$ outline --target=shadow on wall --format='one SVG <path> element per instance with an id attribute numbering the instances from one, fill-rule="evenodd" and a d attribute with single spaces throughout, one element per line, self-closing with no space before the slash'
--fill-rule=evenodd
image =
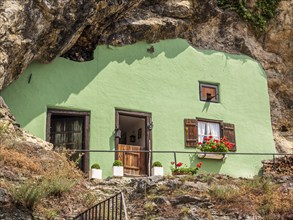
<path id="1" fill-rule="evenodd" d="M 192 167 L 196 167 L 196 165 L 200 162 L 202 162 L 202 168 L 201 166 L 200 172 L 216 173 L 220 173 L 222 166 L 225 162 L 226 161 L 218 160 L 200 159 L 198 158 L 196 154 L 189 155 L 190 166 Z"/>
<path id="2" fill-rule="evenodd" d="M 89 84 L 110 64 L 114 62 L 119 63 L 125 63 L 129 65 L 135 62 L 146 58 L 150 58 L 150 64 L 152 66 L 151 59 L 155 58 L 162 54 L 169 59 L 174 58 L 187 49 L 190 45 L 185 40 L 179 39 L 174 40 L 165 40 L 155 44 L 148 44 L 141 42 L 134 45 L 130 45 L 122 47 L 102 46 L 97 47 L 94 54 L 95 60 L 80 63 L 60 58 L 55 59 L 51 64 L 44 64 L 32 63 L 22 76 L 2 92 L 1 94 L 12 111 L 19 123 L 23 127 L 30 123 L 32 119 L 36 118 L 43 113 L 46 112 L 47 106 L 62 106 L 68 99 L 72 95 L 73 101 L 82 103 L 83 110 L 92 110 L 90 106 L 83 100 L 75 96 L 81 93 L 87 86 L 93 86 Z M 206 57 L 221 52 L 213 51 L 200 50 L 199 53 L 203 53 Z M 226 54 L 227 59 L 235 57 L 239 60 L 239 55 L 230 55 Z M 69 109 L 74 109 L 74 103 L 65 104 Z M 93 96 L 88 98 L 89 100 L 94 99 L 94 89 Z M 208 106 L 202 110 L 208 111 Z M 22 119 L 17 119 L 20 114 Z M 251 59 L 248 56 L 244 59 Z"/>
<path id="3" fill-rule="evenodd" d="M 98 77 L 99 73 L 108 65 L 113 62 L 123 63 L 124 62 L 130 65 L 134 62 L 148 57 L 152 59 L 163 53 L 167 57 L 172 59 L 189 47 L 189 44 L 183 40 L 174 40 L 174 43 L 170 43 L 171 39 L 154 44 L 139 43 L 122 47 L 100 46 L 95 50 L 95 60 L 80 63 L 60 58 L 55 59 L 51 64 L 46 64 L 32 63 L 21 77 L 0 93 L 7 100 L 7 104 L 11 107 L 12 111 L 15 116 L 21 115 L 21 121 L 18 121 L 22 127 L 26 126 L 34 118 L 45 112 L 48 106 L 56 106 L 61 105 L 67 101 L 70 96 L 81 93 L 89 84 L 94 78 Z M 33 106 L 26 103 L 37 103 Z M 16 108 L 16 106 L 22 106 L 22 109 Z M 28 101 L 33 98 L 34 100 L 31 102 Z M 154 50 L 150 50 L 153 45 Z M 85 110 L 90 110 L 85 106 Z"/>

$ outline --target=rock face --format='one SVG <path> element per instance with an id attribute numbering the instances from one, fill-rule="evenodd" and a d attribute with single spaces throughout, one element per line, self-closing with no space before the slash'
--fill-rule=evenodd
<path id="1" fill-rule="evenodd" d="M 93 59 L 93 52 L 97 44 L 108 44 L 120 46 L 143 40 L 153 42 L 169 38 L 185 38 L 196 47 L 224 51 L 230 53 L 240 53 L 248 55 L 258 60 L 266 71 L 269 81 L 269 90 L 271 103 L 272 123 L 275 132 L 276 144 L 279 151 L 293 152 L 293 142 L 292 138 L 293 126 L 293 26 L 293 0 L 280 0 L 276 16 L 269 25 L 266 32 L 256 36 L 250 25 L 243 21 L 241 17 L 235 12 L 218 8 L 216 0 L 209 1 L 193 0 L 104 0 L 97 1 L 91 0 L 56 0 L 52 1 L 38 0 L 19 1 L 15 0 L 3 0 L 0 4 L 0 18 L 2 26 L 0 30 L 0 89 L 5 87 L 15 80 L 32 61 L 49 62 L 57 56 L 62 56 L 77 61 L 84 61 Z"/>

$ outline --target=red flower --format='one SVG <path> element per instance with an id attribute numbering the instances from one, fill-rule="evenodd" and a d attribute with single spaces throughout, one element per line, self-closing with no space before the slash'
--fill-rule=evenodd
<path id="1" fill-rule="evenodd" d="M 198 142 L 199 145 L 203 144 L 201 143 L 203 142 Z"/>
<path id="2" fill-rule="evenodd" d="M 199 168 L 201 168 L 202 163 L 198 163 L 197 166 Z"/>
<path id="3" fill-rule="evenodd" d="M 209 137 L 210 139 L 214 137 L 212 136 L 211 134 Z"/>
<path id="4" fill-rule="evenodd" d="M 222 139 L 223 141 L 227 141 L 227 139 L 225 135 Z"/>
<path id="5" fill-rule="evenodd" d="M 205 143 L 208 145 L 211 143 L 209 141 Z"/>
<path id="6" fill-rule="evenodd" d="M 215 138 L 214 142 L 217 143 L 220 141 L 216 139 Z"/>
<path id="7" fill-rule="evenodd" d="M 214 145 L 211 147 L 214 149 L 216 149 L 216 146 Z"/>
<path id="8" fill-rule="evenodd" d="M 173 161 L 172 160 L 171 165 L 174 165 L 176 163 Z"/>
<path id="9" fill-rule="evenodd" d="M 211 139 L 206 137 L 204 139 L 205 141 L 209 141 Z"/>
<path id="10" fill-rule="evenodd" d="M 178 162 L 176 165 L 176 167 L 179 167 L 183 165 L 183 163 L 182 162 Z"/>

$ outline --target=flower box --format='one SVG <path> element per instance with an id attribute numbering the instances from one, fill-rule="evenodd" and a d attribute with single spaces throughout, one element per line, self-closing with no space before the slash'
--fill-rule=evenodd
<path id="1" fill-rule="evenodd" d="M 163 176 L 164 174 L 164 172 L 163 167 L 154 167 L 153 166 L 152 171 L 153 176 Z"/>
<path id="2" fill-rule="evenodd" d="M 124 167 L 122 166 L 113 166 L 112 172 L 113 170 L 113 176 L 116 177 L 123 177 L 124 175 Z"/>
<path id="3" fill-rule="evenodd" d="M 92 168 L 90 172 L 90 179 L 102 179 L 102 171 L 103 170 L 99 169 Z"/>
<path id="4" fill-rule="evenodd" d="M 197 154 L 198 158 L 207 159 L 222 160 L 224 161 L 228 156 L 229 155 L 222 153 L 224 154 L 211 154 L 199 153 L 201 154 Z"/>

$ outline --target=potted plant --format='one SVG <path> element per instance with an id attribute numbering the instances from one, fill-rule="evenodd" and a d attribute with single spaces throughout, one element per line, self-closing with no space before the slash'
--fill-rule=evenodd
<path id="1" fill-rule="evenodd" d="M 163 176 L 164 174 L 163 166 L 162 166 L 161 162 L 157 161 L 155 161 L 152 165 L 152 172 L 153 176 Z"/>
<path id="2" fill-rule="evenodd" d="M 113 164 L 113 176 L 118 177 L 123 177 L 124 173 L 124 170 L 122 161 L 118 160 L 115 160 Z"/>
<path id="3" fill-rule="evenodd" d="M 187 167 L 187 165 L 182 163 L 183 162 L 178 162 L 176 165 L 175 162 L 171 162 L 172 165 L 175 165 L 175 167 L 171 166 L 171 169 L 172 175 L 195 175 L 200 168 L 201 168 L 202 164 L 202 162 L 199 163 L 195 166 L 197 167 Z"/>
<path id="4" fill-rule="evenodd" d="M 197 148 L 201 150 L 203 152 L 211 152 L 220 153 L 218 154 L 207 154 L 205 153 L 197 154 L 199 158 L 216 159 L 223 159 L 223 160 L 227 158 L 227 154 L 224 153 L 227 152 L 230 150 L 232 150 L 235 145 L 235 144 L 229 142 L 226 137 L 224 137 L 219 140 L 215 138 L 212 137 L 214 136 L 204 137 L 204 141 L 203 143 L 199 142 Z"/>
<path id="5" fill-rule="evenodd" d="M 90 179 L 102 179 L 102 170 L 100 169 L 100 165 L 98 163 L 94 163 L 91 167 L 90 175 Z"/>

